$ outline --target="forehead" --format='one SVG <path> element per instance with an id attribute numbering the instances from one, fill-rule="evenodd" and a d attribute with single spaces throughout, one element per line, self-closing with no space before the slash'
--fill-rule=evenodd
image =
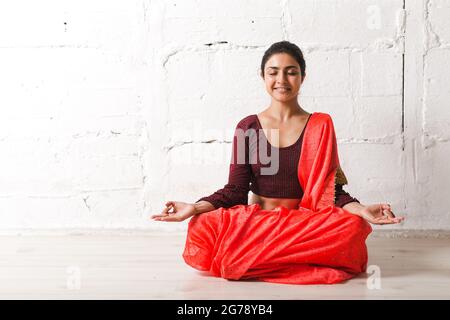
<path id="1" fill-rule="evenodd" d="M 272 55 L 267 61 L 265 68 L 267 69 L 271 68 L 276 69 L 300 68 L 299 67 L 299 65 L 295 58 L 290 55 L 286 53 L 279 53 Z"/>

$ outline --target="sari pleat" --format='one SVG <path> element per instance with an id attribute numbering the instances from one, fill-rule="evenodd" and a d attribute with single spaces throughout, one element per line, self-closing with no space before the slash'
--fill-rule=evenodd
<path id="1" fill-rule="evenodd" d="M 298 170 L 298 177 L 304 193 L 298 209 L 288 209 L 280 205 L 272 210 L 263 210 L 259 204 L 237 205 L 230 208 L 220 208 L 194 216 L 189 222 L 183 257 L 184 261 L 193 268 L 203 271 L 207 271 L 213 276 L 234 280 L 252 279 L 269 282 L 292 284 L 332 284 L 347 280 L 366 270 L 368 258 L 367 248 L 365 242 L 372 229 L 369 223 L 362 218 L 334 205 L 334 184 L 339 161 L 333 124 L 330 115 L 322 113 L 313 113 L 306 128 Z"/>

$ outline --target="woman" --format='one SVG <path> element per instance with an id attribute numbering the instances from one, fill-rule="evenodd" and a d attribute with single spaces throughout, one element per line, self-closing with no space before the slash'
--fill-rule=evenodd
<path id="1" fill-rule="evenodd" d="M 168 201 L 162 213 L 151 217 L 157 221 L 182 221 L 191 217 L 183 257 L 186 263 L 199 270 L 208 271 L 215 276 L 236 280 L 243 279 L 255 279 L 269 282 L 299 284 L 325 284 L 338 283 L 351 278 L 366 270 L 368 257 L 365 241 L 372 230 L 370 224 L 393 224 L 402 222 L 404 218 L 395 216 L 388 203 L 363 205 L 342 189 L 347 180 L 339 164 L 336 138 L 332 119 L 328 114 L 317 112 L 310 114 L 298 104 L 298 95 L 306 75 L 303 54 L 296 45 L 286 41 L 275 43 L 265 52 L 261 64 L 261 76 L 272 99 L 270 106 L 259 114 L 247 116 L 238 123 L 233 140 L 233 151 L 228 184 L 208 197 L 203 197 L 193 204 L 175 201 Z M 252 203 L 248 204 L 248 190 L 253 192 Z M 266 134 L 276 129 L 278 139 Z M 260 151 L 266 147 L 271 151 L 266 154 Z M 269 156 L 270 164 L 263 159 L 265 155 Z M 239 138 L 242 131 L 246 135 L 243 140 Z"/>

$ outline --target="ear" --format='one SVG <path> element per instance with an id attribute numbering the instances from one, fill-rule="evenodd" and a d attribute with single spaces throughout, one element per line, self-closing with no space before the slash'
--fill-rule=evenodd
<path id="1" fill-rule="evenodd" d="M 306 72 L 305 74 L 302 78 L 301 84 L 302 83 L 303 83 L 306 77 Z"/>

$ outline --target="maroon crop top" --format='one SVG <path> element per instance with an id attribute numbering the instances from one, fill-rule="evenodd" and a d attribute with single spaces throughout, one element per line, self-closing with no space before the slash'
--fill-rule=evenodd
<path id="1" fill-rule="evenodd" d="M 280 148 L 272 147 L 274 150 L 278 150 L 279 164 L 278 166 L 264 160 L 262 164 L 259 154 L 259 145 L 264 142 L 267 147 L 262 154 L 271 157 L 271 145 L 263 133 L 262 127 L 256 114 L 245 117 L 237 125 L 233 140 L 233 151 L 229 171 L 229 176 L 228 183 L 221 189 L 206 197 L 203 197 L 196 201 L 209 201 L 216 209 L 221 207 L 228 208 L 240 204 L 248 205 L 248 193 L 250 189 L 255 194 L 266 197 L 300 199 L 303 195 L 303 191 L 299 183 L 297 171 L 300 158 L 302 142 L 305 129 L 304 129 L 296 142 L 289 146 Z M 250 129 L 254 129 L 257 134 L 258 139 L 250 139 L 247 135 L 245 138 L 245 161 L 238 161 L 237 153 L 238 145 L 237 133 L 239 128 L 245 133 Z M 344 190 L 342 184 L 335 184 L 336 195 L 335 200 L 335 206 L 341 207 L 350 202 L 360 202 Z M 272 166 L 278 169 L 275 174 L 261 174 L 261 168 L 269 168 Z M 305 128 L 309 121 L 311 114 L 306 124 Z"/>

